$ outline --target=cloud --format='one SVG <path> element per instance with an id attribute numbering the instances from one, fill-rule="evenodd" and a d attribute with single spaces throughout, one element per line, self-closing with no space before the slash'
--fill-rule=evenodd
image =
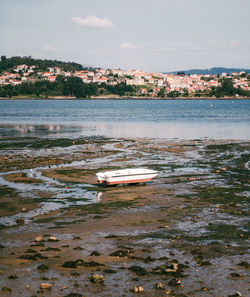
<path id="1" fill-rule="evenodd" d="M 125 43 L 121 43 L 120 46 L 121 49 L 130 51 L 141 50 L 145 49 L 150 47 L 152 45 L 149 43 L 141 43 L 135 44 L 128 42 L 123 42 Z"/>
<path id="2" fill-rule="evenodd" d="M 56 48 L 50 45 L 45 45 L 44 48 L 44 50 L 49 51 L 55 51 L 56 49 Z"/>
<path id="3" fill-rule="evenodd" d="M 120 44 L 120 48 L 127 50 L 134 49 L 136 46 L 131 43 L 127 42 Z"/>
<path id="4" fill-rule="evenodd" d="M 92 15 L 90 15 L 85 18 L 77 17 L 73 17 L 71 18 L 72 22 L 73 22 L 81 26 L 87 27 L 98 28 L 104 28 L 113 27 L 114 25 L 109 19 L 105 18 L 97 18 L 99 17 Z"/>
<path id="5" fill-rule="evenodd" d="M 161 52 L 170 52 L 189 51 L 199 51 L 200 47 L 194 44 L 190 43 L 148 43 L 134 44 L 127 42 L 120 44 L 120 48 L 124 50 L 131 51 L 139 51 L 144 50 L 142 51 Z"/>
<path id="6" fill-rule="evenodd" d="M 164 44 L 156 46 L 153 49 L 154 52 L 174 52 L 191 51 L 200 51 L 201 49 L 200 47 L 194 44 L 190 43 L 167 43 L 169 44 Z"/>

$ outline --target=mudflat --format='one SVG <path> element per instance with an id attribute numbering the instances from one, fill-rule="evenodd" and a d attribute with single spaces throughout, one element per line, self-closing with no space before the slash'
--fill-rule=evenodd
<path id="1" fill-rule="evenodd" d="M 249 294 L 247 282 L 249 269 L 248 247 L 249 243 L 248 213 L 249 201 L 249 141 L 228 140 L 224 141 L 203 139 L 188 140 L 140 139 L 125 139 L 94 137 L 68 138 L 10 137 L 1 137 L 0 146 L 1 151 L 0 160 L 1 169 L 0 182 L 0 296 L 61 296 L 65 297 L 92 296 L 183 296 L 245 296 Z M 145 167 L 159 171 L 159 176 L 146 184 L 105 187 L 97 184 L 95 175 L 97 171 L 119 169 L 128 167 Z"/>

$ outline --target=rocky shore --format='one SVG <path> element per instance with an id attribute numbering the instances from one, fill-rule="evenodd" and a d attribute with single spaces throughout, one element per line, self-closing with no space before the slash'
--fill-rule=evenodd
<path id="1" fill-rule="evenodd" d="M 68 138 L 30 137 L 5 136 L 1 138 L 0 147 L 1 151 L 0 162 L 1 167 L 0 184 L 0 296 L 58 296 L 69 297 L 86 296 L 180 296 L 200 297 L 207 296 L 225 297 L 234 296 L 248 296 L 247 276 L 249 271 L 249 258 L 247 253 L 249 244 L 248 218 L 249 188 L 249 142 L 237 141 L 202 140 L 112 139 L 97 137 Z M 95 175 L 97 171 L 139 166 L 157 169 L 160 173 L 157 178 L 146 184 L 106 187 L 97 185 Z"/>

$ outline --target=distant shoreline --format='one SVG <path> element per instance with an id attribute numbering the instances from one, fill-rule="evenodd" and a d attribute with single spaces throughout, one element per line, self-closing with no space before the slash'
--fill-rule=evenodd
<path id="1" fill-rule="evenodd" d="M 176 100 L 250 100 L 250 97 L 222 97 L 218 98 L 204 97 L 182 97 L 164 98 L 140 97 L 99 97 L 83 98 L 79 98 L 64 96 L 57 97 L 39 98 L 33 98 L 27 97 L 23 96 L 25 97 L 17 97 L 19 98 L 13 97 L 10 98 L 0 97 L 0 100 L 30 100 L 34 101 L 39 100 L 106 100 L 156 100 L 169 100 L 167 101 Z"/>

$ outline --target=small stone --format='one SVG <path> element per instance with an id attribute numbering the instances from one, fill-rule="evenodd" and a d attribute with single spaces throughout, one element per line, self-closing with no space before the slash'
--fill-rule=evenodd
<path id="1" fill-rule="evenodd" d="M 19 217 L 16 221 L 17 224 L 20 225 L 24 225 L 25 221 L 25 220 L 22 216 L 20 219 Z"/>
<path id="2" fill-rule="evenodd" d="M 40 289 L 51 289 L 52 288 L 52 284 L 48 283 L 41 283 L 40 285 Z"/>
<path id="3" fill-rule="evenodd" d="M 98 251 L 94 251 L 89 255 L 92 256 L 100 256 L 100 253 Z"/>
<path id="4" fill-rule="evenodd" d="M 77 266 L 77 262 L 75 261 L 67 261 L 63 263 L 65 264 L 61 265 L 65 268 L 76 268 Z"/>
<path id="5" fill-rule="evenodd" d="M 17 279 L 18 278 L 17 275 L 13 274 L 15 275 L 12 275 L 8 276 L 8 279 Z"/>
<path id="6" fill-rule="evenodd" d="M 134 286 L 132 290 L 134 293 L 139 293 L 144 291 L 144 290 L 143 286 Z"/>
<path id="7" fill-rule="evenodd" d="M 94 283 L 102 283 L 104 280 L 104 276 L 103 275 L 95 274 L 96 275 L 92 275 L 90 278 L 90 281 Z"/>
<path id="8" fill-rule="evenodd" d="M 30 287 L 30 285 L 28 284 L 24 287 L 27 289 L 31 288 Z"/>
<path id="9" fill-rule="evenodd" d="M 138 293 L 138 291 L 139 291 L 137 286 L 134 286 L 132 291 L 136 293 Z"/>
<path id="10" fill-rule="evenodd" d="M 38 266 L 37 269 L 42 271 L 45 272 L 43 271 L 48 271 L 48 269 L 49 269 L 47 265 L 43 264 L 42 264 Z"/>
<path id="11" fill-rule="evenodd" d="M 181 284 L 181 280 L 176 278 L 175 279 L 171 279 L 168 284 L 171 286 L 177 286 Z"/>
<path id="12" fill-rule="evenodd" d="M 118 250 L 110 254 L 110 256 L 119 257 L 124 257 L 128 255 L 128 251 L 120 250 Z"/>
<path id="13" fill-rule="evenodd" d="M 146 269 L 142 267 L 138 266 L 132 266 L 127 269 L 135 273 L 140 276 L 144 276 L 149 274 L 148 273 Z"/>
<path id="14" fill-rule="evenodd" d="M 50 236 L 48 240 L 49 241 L 57 241 L 57 238 L 54 236 Z"/>
<path id="15" fill-rule="evenodd" d="M 138 286 L 138 292 L 143 292 L 144 290 L 145 289 L 141 286 Z"/>
<path id="16" fill-rule="evenodd" d="M 35 239 L 36 243 L 37 242 L 43 241 L 43 237 L 41 236 L 37 236 Z"/>
<path id="17" fill-rule="evenodd" d="M 165 289 L 165 285 L 164 284 L 159 282 L 160 283 L 156 283 L 155 286 L 156 289 L 160 289 L 164 290 Z"/>
<path id="18" fill-rule="evenodd" d="M 243 295 L 239 292 L 236 292 L 235 294 L 227 296 L 230 297 L 238 297 Z"/>
<path id="19" fill-rule="evenodd" d="M 243 261 L 243 262 L 236 264 L 239 266 L 246 267 L 244 268 L 249 268 L 250 266 L 250 264 L 247 262 Z"/>
<path id="20" fill-rule="evenodd" d="M 237 273 L 231 273 L 231 276 L 234 277 L 242 277 L 244 275 Z"/>

